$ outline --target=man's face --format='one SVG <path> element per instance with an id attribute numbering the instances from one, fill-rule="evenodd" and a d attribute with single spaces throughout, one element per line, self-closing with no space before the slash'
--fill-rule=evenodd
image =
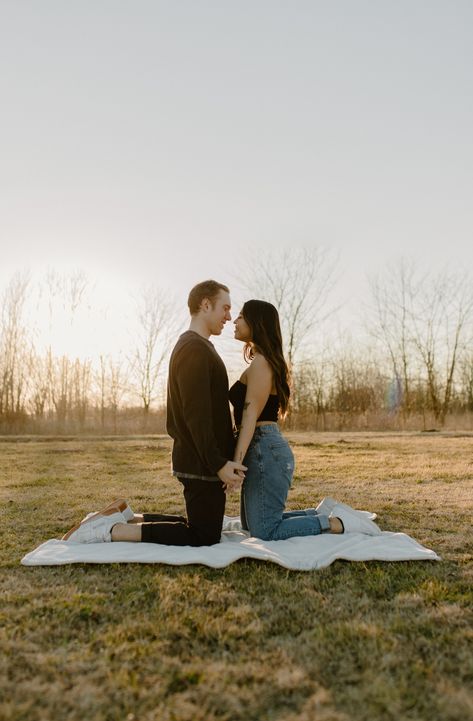
<path id="1" fill-rule="evenodd" d="M 213 309 L 210 301 L 204 301 L 205 305 L 204 309 L 206 321 L 206 323 L 211 335 L 220 335 L 226 322 L 231 320 L 231 316 L 230 312 L 231 308 L 231 304 L 230 295 L 226 291 L 220 290 L 219 294 L 215 300 Z"/>

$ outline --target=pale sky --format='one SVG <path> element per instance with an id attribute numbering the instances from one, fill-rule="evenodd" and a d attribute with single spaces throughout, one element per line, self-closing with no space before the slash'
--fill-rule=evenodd
<path id="1" fill-rule="evenodd" d="M 209 276 L 226 282 L 248 249 L 324 245 L 340 255 L 339 299 L 346 302 L 346 319 L 363 300 L 367 275 L 402 255 L 414 256 L 421 265 L 473 267 L 473 2 L 463 0 L 0 0 L 0 284 L 22 267 L 37 275 L 47 267 L 63 269 L 83 268 L 93 279 L 115 340 L 132 291 L 151 281 L 174 290 L 184 306 L 189 286 Z"/>

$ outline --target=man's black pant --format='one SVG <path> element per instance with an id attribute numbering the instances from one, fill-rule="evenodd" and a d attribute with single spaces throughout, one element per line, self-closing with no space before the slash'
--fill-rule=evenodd
<path id="1" fill-rule="evenodd" d="M 203 546 L 212 545 L 220 541 L 224 514 L 226 496 L 221 481 L 205 481 L 197 479 L 178 478 L 184 487 L 184 496 L 186 505 L 187 519 L 182 516 L 174 516 L 159 514 L 143 514 L 144 520 L 142 527 L 142 541 L 145 542 L 184 546 Z"/>

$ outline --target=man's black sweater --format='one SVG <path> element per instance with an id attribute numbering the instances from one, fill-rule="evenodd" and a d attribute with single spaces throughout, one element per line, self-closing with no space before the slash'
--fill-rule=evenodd
<path id="1" fill-rule="evenodd" d="M 167 432 L 174 440 L 172 456 L 173 473 L 178 476 L 208 480 L 217 480 L 217 471 L 233 458 L 234 442 L 228 396 L 228 377 L 224 364 L 212 344 L 198 333 L 189 330 L 180 336 L 170 358 L 167 397 Z"/>

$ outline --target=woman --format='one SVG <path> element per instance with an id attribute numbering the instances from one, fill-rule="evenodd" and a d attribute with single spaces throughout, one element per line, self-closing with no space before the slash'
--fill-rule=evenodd
<path id="1" fill-rule="evenodd" d="M 283 355 L 282 338 L 278 313 L 273 304 L 260 300 L 248 300 L 235 321 L 235 338 L 245 343 L 243 356 L 249 365 L 240 378 L 230 389 L 229 396 L 234 409 L 234 417 L 238 432 L 234 460 L 247 466 L 241 492 L 241 519 L 243 528 L 262 540 L 279 540 L 293 537 L 331 533 L 355 532 L 376 535 L 382 531 L 363 513 L 327 498 L 318 507 L 285 513 L 284 509 L 294 470 L 294 456 L 287 442 L 280 432 L 277 422 L 279 417 L 284 418 L 287 413 L 290 395 L 289 372 Z"/>

